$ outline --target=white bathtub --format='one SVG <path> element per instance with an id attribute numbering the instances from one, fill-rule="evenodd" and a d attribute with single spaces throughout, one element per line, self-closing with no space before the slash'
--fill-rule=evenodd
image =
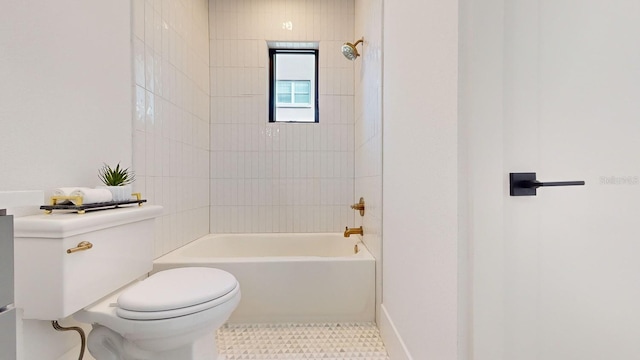
<path id="1" fill-rule="evenodd" d="M 375 260 L 357 237 L 346 238 L 341 234 L 328 233 L 314 234 L 276 234 L 241 234 L 207 235 L 157 259 L 154 263 L 154 272 L 177 267 L 194 266 L 215 267 L 232 273 L 241 285 L 242 299 L 229 321 L 237 323 L 284 322 L 372 322 L 375 316 Z M 359 252 L 354 253 L 355 244 Z"/>

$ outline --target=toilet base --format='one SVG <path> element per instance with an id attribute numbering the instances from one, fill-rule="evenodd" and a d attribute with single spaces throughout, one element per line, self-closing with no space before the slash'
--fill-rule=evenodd
<path id="1" fill-rule="evenodd" d="M 151 344 L 147 342 L 141 343 L 127 339 L 114 331 L 98 324 L 94 324 L 93 329 L 89 334 L 87 341 L 87 347 L 92 356 L 97 360 L 174 360 L 178 359 L 185 360 L 224 360 L 224 356 L 220 357 L 218 355 L 215 342 L 215 330 L 204 331 L 203 334 L 187 344 L 175 345 L 179 347 L 172 348 L 172 339 L 164 339 L 161 346 L 154 346 L 159 344 Z M 157 350 L 149 350 L 150 347 Z"/>

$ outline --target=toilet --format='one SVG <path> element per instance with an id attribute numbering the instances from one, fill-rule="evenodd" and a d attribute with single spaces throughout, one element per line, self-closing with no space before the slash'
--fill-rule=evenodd
<path id="1" fill-rule="evenodd" d="M 240 301 L 240 286 L 234 276 L 222 270 L 202 267 L 185 267 L 162 271 L 146 277 L 153 270 L 155 218 L 162 214 L 162 207 L 145 205 L 91 212 L 82 215 L 73 213 L 25 216 L 15 220 L 15 251 L 16 307 L 23 309 L 23 319 L 56 320 L 72 316 L 78 321 L 93 325 L 87 339 L 87 347 L 93 357 L 98 360 L 219 360 L 215 340 L 215 331 L 225 323 Z M 38 262 L 42 267 L 31 266 Z M 38 270 L 47 267 L 46 273 Z"/>
<path id="2" fill-rule="evenodd" d="M 167 270 L 159 272 L 142 281 L 135 283 L 76 313 L 73 317 L 78 321 L 92 324 L 93 328 L 88 337 L 87 345 L 90 352 L 97 360 L 106 359 L 151 359 L 155 360 L 198 359 L 217 359 L 217 350 L 215 344 L 215 332 L 229 317 L 240 301 L 240 288 L 234 276 L 224 271 L 212 268 L 187 267 Z"/>

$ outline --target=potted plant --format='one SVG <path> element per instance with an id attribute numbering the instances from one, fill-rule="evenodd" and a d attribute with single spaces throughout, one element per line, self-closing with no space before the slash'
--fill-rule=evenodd
<path id="1" fill-rule="evenodd" d="M 111 191 L 113 197 L 113 201 L 126 201 L 131 199 L 132 190 L 130 185 L 135 179 L 135 173 L 128 168 L 121 167 L 119 163 L 113 168 L 105 163 L 103 167 L 99 169 L 98 174 L 99 178 L 108 190 Z"/>

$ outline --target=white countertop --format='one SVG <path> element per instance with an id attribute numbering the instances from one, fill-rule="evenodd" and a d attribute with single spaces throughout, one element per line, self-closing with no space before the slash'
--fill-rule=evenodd
<path id="1" fill-rule="evenodd" d="M 14 219 L 14 234 L 16 239 L 31 237 L 59 239 L 123 224 L 135 222 L 157 217 L 161 215 L 163 207 L 155 205 L 132 205 L 116 208 L 111 208 L 99 210 L 88 211 L 84 214 L 71 213 L 65 212 L 54 212 L 51 214 L 43 214 L 20 217 Z"/>

